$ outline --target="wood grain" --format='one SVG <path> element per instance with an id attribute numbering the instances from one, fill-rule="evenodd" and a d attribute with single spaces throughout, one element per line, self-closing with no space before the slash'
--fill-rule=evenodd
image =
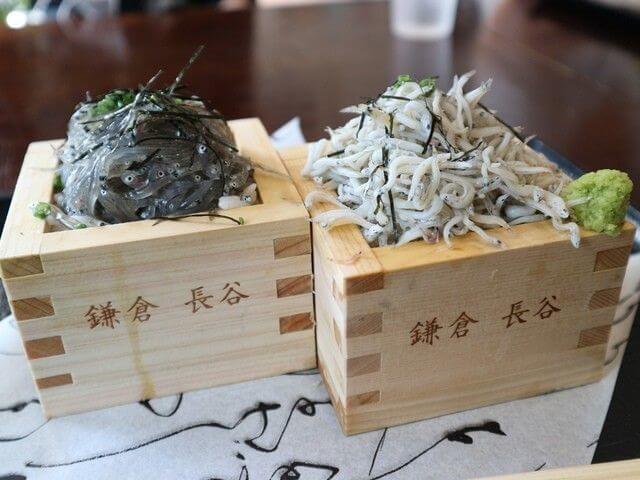
<path id="1" fill-rule="evenodd" d="M 310 312 L 306 312 L 282 317 L 279 318 L 279 330 L 281 334 L 287 334 L 285 333 L 295 332 L 312 329 L 314 325 L 312 316 Z"/>
<path id="2" fill-rule="evenodd" d="M 274 256 L 276 259 L 309 254 L 311 253 L 311 240 L 309 235 L 297 235 L 299 236 L 286 237 L 274 239 Z"/>
<path id="3" fill-rule="evenodd" d="M 46 317 L 54 315 L 55 313 L 52 301 L 50 296 L 44 296 L 42 297 L 34 297 L 10 301 L 14 315 L 17 320 L 25 320 Z"/>
<path id="4" fill-rule="evenodd" d="M 350 396 L 347 399 L 347 408 L 355 408 L 360 406 L 369 404 L 376 403 L 380 400 L 380 391 L 372 391 Z"/>
<path id="5" fill-rule="evenodd" d="M 276 280 L 277 297 L 280 298 L 308 293 L 312 291 L 312 275 L 301 275 L 303 276 L 290 277 Z"/>
<path id="6" fill-rule="evenodd" d="M 347 319 L 347 337 L 350 338 L 376 334 L 382 332 L 383 318 L 383 313 L 381 312 L 352 316 Z"/>
<path id="7" fill-rule="evenodd" d="M 71 374 L 61 374 L 42 378 L 37 378 L 35 381 L 38 388 L 42 390 L 67 385 L 73 384 L 73 378 Z"/>
<path id="8" fill-rule="evenodd" d="M 0 266 L 3 278 L 8 279 L 19 277 L 21 277 L 43 273 L 42 261 L 38 255 L 32 255 L 30 256 L 20 257 L 5 259 L 0 262 Z"/>
<path id="9" fill-rule="evenodd" d="M 62 338 L 60 335 L 32 340 L 28 340 L 24 342 L 24 346 L 27 358 L 31 360 L 36 359 L 43 358 L 65 354 L 65 349 L 63 343 Z"/>
<path id="10" fill-rule="evenodd" d="M 580 332 L 579 339 L 577 347 L 580 348 L 603 344 L 608 341 L 609 335 L 611 329 L 611 325 L 604 325 L 584 330 Z"/>
<path id="11" fill-rule="evenodd" d="M 589 301 L 589 309 L 592 310 L 610 307 L 617 305 L 617 303 L 620 297 L 621 287 L 616 287 L 614 288 L 610 288 L 599 290 L 593 293 Z"/>
<path id="12" fill-rule="evenodd" d="M 354 295 L 384 289 L 384 274 L 380 273 L 373 274 L 351 277 L 346 278 L 346 295 Z"/>
<path id="13" fill-rule="evenodd" d="M 610 249 L 598 252 L 596 256 L 596 261 L 594 267 L 594 271 L 599 271 L 625 267 L 627 263 L 630 252 L 630 249 L 626 246 L 612 249 Z"/>
<path id="14" fill-rule="evenodd" d="M 381 357 L 380 353 L 376 353 L 347 359 L 347 377 L 354 377 L 380 371 L 381 365 Z"/>

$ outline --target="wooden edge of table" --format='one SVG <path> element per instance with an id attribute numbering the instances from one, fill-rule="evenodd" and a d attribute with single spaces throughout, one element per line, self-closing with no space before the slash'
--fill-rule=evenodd
<path id="1" fill-rule="evenodd" d="M 51 200 L 53 193 L 53 182 L 58 161 L 54 150 L 62 144 L 62 140 L 33 142 L 27 150 L 0 243 L 0 262 L 4 279 L 41 273 L 40 254 L 70 250 L 74 250 L 118 243 L 145 241 L 169 236 L 196 233 L 204 231 L 235 228 L 236 224 L 229 221 L 194 217 L 178 222 L 162 222 L 157 224 L 153 219 L 79 230 L 69 230 L 45 233 L 46 223 L 34 217 L 29 210 L 29 205 L 34 202 Z M 265 167 L 254 172 L 262 203 L 230 210 L 223 213 L 235 218 L 242 217 L 248 225 L 294 218 L 308 218 L 308 214 L 296 189 L 260 120 L 256 118 L 229 121 L 241 154 L 249 158 L 253 164 Z"/>
<path id="2" fill-rule="evenodd" d="M 581 480 L 635 480 L 640 479 L 640 459 L 630 460 L 565 468 L 493 477 L 486 477 L 478 478 L 475 480 Z"/>

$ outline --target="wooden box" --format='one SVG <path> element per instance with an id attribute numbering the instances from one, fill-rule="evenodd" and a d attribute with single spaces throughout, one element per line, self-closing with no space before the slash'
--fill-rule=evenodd
<path id="1" fill-rule="evenodd" d="M 618 238 L 582 231 L 582 245 L 578 250 L 546 221 L 492 232 L 509 246 L 504 251 L 486 244 L 473 235 L 455 238 L 453 250 L 442 243 L 430 245 L 418 241 L 399 247 L 370 248 L 356 226 L 343 226 L 327 231 L 315 224 L 312 228 L 318 361 L 344 433 L 352 434 L 593 382 L 602 376 L 608 337 L 635 229 L 627 223 Z M 315 185 L 299 176 L 306 157 L 306 146 L 280 152 L 303 198 Z M 310 212 L 316 214 L 333 207 L 321 205 Z"/>
<path id="2" fill-rule="evenodd" d="M 57 416 L 226 383 L 232 383 L 316 366 L 311 269 L 310 228 L 306 209 L 259 120 L 249 119 L 230 122 L 240 151 L 252 161 L 282 175 L 256 170 L 255 175 L 261 203 L 224 212 L 232 217 L 245 219 L 242 226 L 224 219 L 188 218 L 177 221 L 141 221 L 80 230 L 48 232 L 43 221 L 33 217 L 28 207 L 31 202 L 50 199 L 57 160 L 51 142 L 39 142 L 29 145 L 0 244 L 0 265 L 5 286 L 47 417 Z"/>

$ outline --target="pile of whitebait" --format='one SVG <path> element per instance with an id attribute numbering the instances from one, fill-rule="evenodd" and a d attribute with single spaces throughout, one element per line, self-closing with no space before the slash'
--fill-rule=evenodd
<path id="1" fill-rule="evenodd" d="M 68 139 L 58 153 L 61 164 L 59 171 L 62 190 L 54 197 L 58 208 L 53 208 L 46 220 L 66 228 L 74 228 L 78 225 L 93 226 L 161 217 L 177 217 L 217 208 L 226 209 L 254 203 L 256 199 L 256 186 L 252 181 L 251 163 L 238 154 L 231 131 L 220 113 L 208 107 L 200 97 L 178 95 L 183 74 L 196 58 L 200 49 L 169 87 L 159 90 L 150 89 L 158 74 L 147 85 L 135 90 L 114 90 L 96 101 L 88 101 L 80 104 L 72 115 L 68 129 Z"/>
<path id="2" fill-rule="evenodd" d="M 580 240 L 578 225 L 567 221 L 570 206 L 558 194 L 570 180 L 543 156 L 527 146 L 518 129 L 510 127 L 479 102 L 492 86 L 490 80 L 465 93 L 463 89 L 474 72 L 454 78 L 452 88 L 446 93 L 436 89 L 434 77 L 416 81 L 404 75 L 383 93 L 367 102 L 344 109 L 345 113 L 359 114 L 336 130 L 328 129 L 330 139 L 321 139 L 310 147 L 303 175 L 314 179 L 321 188 L 309 193 L 305 201 L 309 208 L 315 201 L 329 203 L 338 207 L 315 216 L 313 220 L 328 228 L 344 224 L 356 224 L 360 226 L 367 241 L 374 246 L 398 245 L 418 239 L 433 243 L 442 239 L 451 247 L 453 235 L 463 235 L 471 231 L 495 246 L 504 247 L 503 242 L 488 233 L 487 229 L 540 221 L 549 218 L 556 229 L 568 232 L 573 246 L 578 247 Z"/>

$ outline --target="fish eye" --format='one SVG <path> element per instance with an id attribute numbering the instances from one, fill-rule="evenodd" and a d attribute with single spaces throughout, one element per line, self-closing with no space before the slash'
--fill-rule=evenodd
<path id="1" fill-rule="evenodd" d="M 164 171 L 161 170 L 157 172 L 157 177 L 160 178 L 164 177 L 165 175 Z"/>
<path id="2" fill-rule="evenodd" d="M 132 175 L 129 175 L 125 178 L 126 182 L 130 183 L 133 182 L 134 179 Z"/>
<path id="3" fill-rule="evenodd" d="M 202 154 L 205 153 L 206 149 L 206 146 L 202 144 L 199 144 L 197 147 L 197 149 L 198 153 Z"/>
<path id="4" fill-rule="evenodd" d="M 197 174 L 195 175 L 194 176 L 194 180 L 197 181 L 201 181 L 202 177 L 198 174 Z"/>

